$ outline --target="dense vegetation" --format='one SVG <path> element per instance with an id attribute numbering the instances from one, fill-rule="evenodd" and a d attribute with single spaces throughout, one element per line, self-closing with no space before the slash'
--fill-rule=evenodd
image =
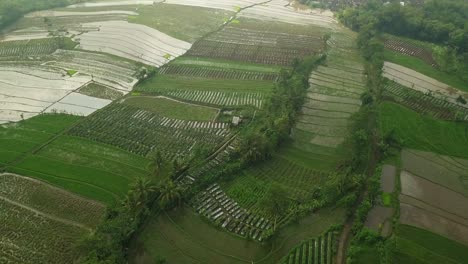
<path id="1" fill-rule="evenodd" d="M 16 20 L 20 18 L 25 14 L 34 11 L 47 9 L 61 6 L 65 6 L 73 3 L 84 2 L 83 0 L 2 0 L 0 3 L 0 29 L 2 29 Z"/>
<path id="2" fill-rule="evenodd" d="M 466 81 L 468 80 L 468 25 L 466 22 L 468 18 L 468 2 L 461 0 L 432 0 L 428 1 L 423 5 L 406 5 L 402 6 L 398 1 L 392 1 L 392 3 L 383 5 L 379 0 L 369 2 L 369 3 L 358 8 L 348 8 L 340 12 L 340 19 L 348 26 L 354 30 L 359 31 L 366 28 L 372 28 L 377 31 L 414 38 L 420 40 L 432 42 L 440 45 L 433 48 L 433 52 L 440 65 L 442 71 L 458 75 Z"/>

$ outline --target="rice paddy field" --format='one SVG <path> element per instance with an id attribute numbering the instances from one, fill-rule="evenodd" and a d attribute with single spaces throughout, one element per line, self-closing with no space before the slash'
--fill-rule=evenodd
<path id="1" fill-rule="evenodd" d="M 458 263 L 464 263 L 467 257 L 467 247 L 454 241 L 430 232 L 415 227 L 404 225 L 399 225 L 396 235 L 392 240 L 395 246 L 389 253 L 389 260 L 393 263 Z"/>
<path id="2" fill-rule="evenodd" d="M 361 107 L 360 95 L 365 91 L 364 67 L 355 43 L 357 35 L 340 27 L 329 11 L 307 9 L 282 0 L 227 0 L 201 1 L 187 0 L 143 1 L 110 0 L 76 4 L 68 7 L 31 13 L 10 26 L 0 38 L 0 167 L 9 173 L 0 177 L 0 206 L 5 208 L 5 229 L 27 235 L 1 237 L 0 242 L 0 262 L 27 263 L 72 263 L 76 256 L 74 244 L 100 224 L 106 207 L 118 203 L 125 195 L 136 178 L 150 175 L 152 161 L 158 152 L 168 161 L 177 161 L 191 166 L 174 181 L 185 188 L 195 188 L 200 181 L 213 181 L 179 209 L 151 217 L 131 246 L 129 263 L 153 263 L 161 257 L 169 263 L 307 263 L 331 263 L 336 234 L 325 233 L 332 225 L 344 223 L 345 213 L 343 208 L 323 208 L 281 228 L 273 239 L 267 240 L 274 224 L 271 214 L 262 209 L 260 202 L 272 183 L 283 185 L 291 204 L 278 221 L 287 223 L 294 206 L 313 201 L 312 197 L 328 179 L 334 178 L 337 165 L 349 155 L 345 143 L 350 134 L 353 116 Z M 213 178 L 235 149 L 237 132 L 256 120 L 248 119 L 235 128 L 231 123 L 232 118 L 249 111 L 260 114 L 274 89 L 281 70 L 290 70 L 295 59 L 325 53 L 328 59 L 310 75 L 306 101 L 292 135 L 292 144 L 279 150 L 270 161 L 245 169 L 224 182 Z M 191 167 L 200 149 L 208 152 L 209 160 Z M 48 244 L 40 244 L 44 237 Z M 460 154 L 448 153 L 463 158 Z"/>
<path id="3" fill-rule="evenodd" d="M 293 133 L 295 148 L 299 149 L 304 153 L 309 153 L 309 163 L 317 164 L 317 169 L 331 169 L 345 157 L 347 152 L 344 143 L 349 135 L 349 131 L 352 121 L 353 114 L 359 111 L 361 103 L 360 96 L 365 90 L 365 80 L 363 72 L 363 64 L 354 41 L 355 37 L 351 31 L 343 30 L 331 35 L 328 41 L 329 48 L 325 63 L 313 71 L 309 79 L 310 87 L 308 91 L 306 100 Z M 324 167 L 324 163 L 329 165 Z"/>
<path id="4" fill-rule="evenodd" d="M 468 129 L 466 122 L 458 122 L 439 120 L 433 118 L 429 116 L 422 115 L 403 106 L 389 102 L 384 102 L 379 106 L 380 130 L 383 135 L 393 132 L 396 138 L 404 147 L 436 153 L 461 158 L 468 158 L 468 153 L 465 147 L 468 143 L 467 133 Z"/>

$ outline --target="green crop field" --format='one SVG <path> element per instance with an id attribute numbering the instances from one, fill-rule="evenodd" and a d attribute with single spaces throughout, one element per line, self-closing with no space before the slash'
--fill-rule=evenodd
<path id="1" fill-rule="evenodd" d="M 440 154 L 464 158 L 468 158 L 468 152 L 465 146 L 468 144 L 468 124 L 463 122 L 456 122 L 436 120 L 430 117 L 421 115 L 402 106 L 393 103 L 385 102 L 379 106 L 380 124 L 380 128 L 383 135 L 393 132 L 395 136 L 403 146 L 416 149 L 435 152 Z"/>
<path id="2" fill-rule="evenodd" d="M 90 198 L 110 204 L 114 202 L 117 197 L 122 197 L 135 177 L 147 175 L 147 170 L 150 162 L 144 158 L 124 151 L 114 147 L 79 138 L 67 136 L 61 136 L 55 139 L 58 133 L 63 132 L 82 118 L 79 117 L 61 114 L 55 115 L 41 115 L 21 122 L 17 124 L 1 126 L 0 131 L 2 148 L 0 152 L 1 161 L 4 165 L 7 171 L 15 172 L 19 174 L 31 176 Z M 44 145 L 47 141 L 53 139 L 49 144 Z M 35 150 L 42 146 L 40 150 Z"/>
<path id="3" fill-rule="evenodd" d="M 215 119 L 219 111 L 219 109 L 209 107 L 201 106 L 180 102 L 167 98 L 149 97 L 135 96 L 125 99 L 124 104 L 125 104 L 147 110 L 169 118 L 181 119 L 182 120 L 205 121 L 211 121 Z"/>
<path id="4" fill-rule="evenodd" d="M 80 117 L 65 115 L 40 115 L 16 124 L 4 125 L 0 126 L 0 162 L 7 163 L 14 161 L 15 159 L 39 146 L 55 135 L 80 119 Z"/>
<path id="5" fill-rule="evenodd" d="M 404 225 L 400 225 L 398 228 L 396 237 L 394 239 L 395 246 L 390 253 L 392 263 L 412 264 L 413 263 L 465 263 L 467 258 L 468 258 L 467 247 L 463 245 L 433 233 L 414 227 Z"/>
<path id="6" fill-rule="evenodd" d="M 270 81 L 237 80 L 230 80 L 227 82 L 224 80 L 201 78 L 170 75 L 158 75 L 141 83 L 136 89 L 136 91 L 145 92 L 158 92 L 159 89 L 164 90 L 164 89 L 177 90 L 191 90 L 214 91 L 239 92 L 270 92 L 273 87 L 273 83 Z"/>
<path id="7" fill-rule="evenodd" d="M 215 30 L 227 19 L 233 15 L 233 12 L 223 10 L 199 7 L 188 6 L 167 4 L 159 4 L 157 5 L 140 7 L 138 11 L 139 15 L 137 16 L 130 16 L 129 22 L 141 24 L 152 27 L 158 30 L 176 38 L 193 43 L 201 37 Z"/>

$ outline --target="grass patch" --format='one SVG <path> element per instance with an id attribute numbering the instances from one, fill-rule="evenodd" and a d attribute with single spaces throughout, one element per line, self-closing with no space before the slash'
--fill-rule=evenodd
<path id="1" fill-rule="evenodd" d="M 468 91 L 468 84 L 456 75 L 452 75 L 441 71 L 431 66 L 422 60 L 418 58 L 406 55 L 396 52 L 388 50 L 384 50 L 384 60 L 398 64 L 412 69 L 446 84 L 464 91 Z"/>
<path id="2" fill-rule="evenodd" d="M 382 201 L 383 205 L 387 207 L 391 207 L 392 205 L 392 195 L 391 193 L 387 193 L 383 192 L 381 196 L 382 197 Z"/>
<path id="3" fill-rule="evenodd" d="M 184 103 L 169 99 L 164 98 L 150 97 L 140 97 L 133 97 L 127 98 L 124 102 L 125 104 L 147 110 L 161 115 L 167 117 L 171 118 L 184 120 L 203 121 L 211 121 L 215 119 L 218 113 L 219 109 Z"/>
<path id="4" fill-rule="evenodd" d="M 234 12 L 216 9 L 191 6 L 164 4 L 157 4 L 159 5 L 147 6 L 139 6 L 138 11 L 139 15 L 129 17 L 129 22 L 145 25 L 156 29 L 178 39 L 192 43 L 206 34 L 215 30 L 222 24 L 224 20 L 232 16 Z"/>
<path id="5" fill-rule="evenodd" d="M 71 70 L 66 70 L 68 76 L 69 74 L 70 78 L 72 76 L 78 72 L 78 71 L 70 69 Z"/>
<path id="6" fill-rule="evenodd" d="M 279 72 L 282 68 L 281 66 L 269 65 L 263 65 L 251 63 L 226 60 L 206 58 L 187 56 L 181 56 L 171 62 L 176 65 L 195 65 L 230 69 L 251 71 L 272 73 Z"/>
<path id="7" fill-rule="evenodd" d="M 428 116 L 421 115 L 409 109 L 394 103 L 384 102 L 379 107 L 380 130 L 384 136 L 393 133 L 395 138 L 405 147 L 433 152 L 441 154 L 463 158 L 468 158 L 468 149 L 465 147 L 468 146 L 468 123 L 464 122 L 454 122 L 438 120 L 432 118 Z"/>
<path id="8" fill-rule="evenodd" d="M 143 92 L 157 92 L 161 90 L 190 90 L 213 91 L 242 92 L 263 92 L 267 93 L 271 91 L 273 87 L 273 82 L 269 81 L 236 80 L 211 79 L 192 77 L 186 77 L 177 75 L 158 75 L 150 79 L 149 79 L 137 86 L 136 91 Z"/>
<path id="9" fill-rule="evenodd" d="M 81 88 L 80 87 L 79 93 L 86 95 L 103 99 L 114 100 L 115 100 L 123 96 L 123 93 L 119 91 L 109 88 L 95 83 L 91 83 L 87 85 Z"/>

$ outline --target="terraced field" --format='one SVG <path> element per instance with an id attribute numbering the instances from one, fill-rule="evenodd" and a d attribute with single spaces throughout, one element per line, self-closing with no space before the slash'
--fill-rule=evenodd
<path id="1" fill-rule="evenodd" d="M 412 150 L 404 150 L 402 156 L 403 170 L 401 176 L 401 182 L 402 190 L 400 196 L 400 222 L 404 224 L 410 225 L 422 228 L 468 245 L 468 240 L 466 239 L 468 232 L 468 206 L 467 189 L 468 177 L 466 174 L 468 166 L 468 161 L 446 156 L 440 156 L 432 153 Z"/>
<path id="2" fill-rule="evenodd" d="M 144 82 L 135 89 L 145 94 L 151 94 L 162 95 L 195 103 L 213 106 L 239 107 L 252 106 L 259 108 L 263 105 L 273 87 L 273 83 L 278 73 L 258 72 L 243 72 L 228 68 L 170 65 L 161 69 L 157 77 Z M 175 69 L 183 68 L 180 72 Z"/>
<path id="3" fill-rule="evenodd" d="M 360 97 L 365 89 L 365 81 L 363 71 L 363 65 L 354 42 L 354 36 L 349 32 L 342 32 L 340 33 L 332 34 L 328 42 L 329 48 L 325 65 L 318 67 L 311 75 L 309 81 L 310 87 L 307 94 L 307 98 L 293 134 L 296 142 L 296 146 L 302 150 L 312 152 L 314 157 L 325 162 L 332 160 L 336 160 L 339 152 L 344 153 L 343 151 L 336 151 L 349 135 L 349 130 L 353 113 L 359 111 L 361 103 Z"/>
<path id="4" fill-rule="evenodd" d="M 464 90 L 459 90 L 437 80 L 432 78 L 406 67 L 393 63 L 389 62 L 385 62 L 383 70 L 383 76 L 400 84 L 410 88 L 424 93 L 428 93 L 435 97 L 445 100 L 451 103 L 456 104 L 462 107 L 468 107 L 467 105 L 459 102 L 457 100 L 458 97 L 468 98 L 468 94 Z"/>
<path id="5" fill-rule="evenodd" d="M 224 123 L 201 121 L 190 121 L 166 117 L 155 112 L 146 110 L 141 107 L 132 106 L 127 103 L 115 103 L 94 115 L 72 129 L 69 133 L 70 135 L 82 137 L 115 146 L 136 154 L 146 157 L 150 157 L 159 151 L 170 157 L 180 156 L 181 158 L 189 156 L 192 150 L 198 146 L 209 147 L 214 147 L 228 138 L 230 134 L 228 124 Z"/>
<path id="6" fill-rule="evenodd" d="M 243 28 L 244 20 L 240 18 L 235 26 L 226 26 L 221 30 L 194 44 L 187 54 L 191 56 L 255 63 L 289 66 L 295 58 L 300 58 L 322 52 L 325 44 L 321 34 L 316 34 L 317 30 L 311 29 L 308 34 L 301 35 L 284 32 L 270 31 L 264 29 L 258 30 L 251 28 Z M 258 21 L 258 25 L 265 22 Z"/>
<path id="7" fill-rule="evenodd" d="M 276 183 L 284 186 L 290 204 L 279 219 L 280 224 L 286 221 L 296 206 L 320 202 L 313 199 L 326 181 L 336 176 L 332 172 L 346 153 L 339 149 L 347 137 L 352 115 L 360 109 L 359 95 L 364 89 L 363 67 L 354 46 L 355 36 L 347 32 L 334 32 L 329 40 L 325 34 L 338 27 L 331 13 L 300 8 L 286 0 L 234 0 L 196 1 L 190 0 L 124 1 L 82 3 L 59 10 L 33 13 L 20 20 L 0 42 L 0 123 L 10 123 L 0 127 L 0 164 L 2 169 L 37 179 L 107 205 L 115 204 L 125 195 L 135 178 L 150 175 L 152 160 L 159 151 L 168 162 L 176 161 L 191 165 L 200 151 L 210 158 L 183 171 L 175 181 L 186 188 L 199 187 L 198 183 L 212 183 L 190 199 L 190 207 L 152 217 L 140 239 L 146 255 L 134 257 L 157 259 L 161 253 L 170 263 L 246 263 L 273 263 L 285 256 L 293 246 L 308 240 L 288 256 L 288 263 L 304 262 L 331 263 L 332 235 L 309 241 L 344 219 L 343 209 L 323 209 L 281 229 L 271 243 L 261 244 L 271 234 L 275 220 L 260 204 L 270 185 Z M 236 132 L 248 125 L 262 109 L 273 90 L 282 68 L 289 69 L 296 59 L 325 52 L 329 58 L 310 77 L 311 88 L 294 134 L 295 146 L 279 151 L 272 161 L 244 170 L 231 180 L 224 182 L 213 181 L 236 148 Z M 33 194 L 41 199 L 15 194 L 22 206 L 1 200 L 8 229 L 16 220 L 31 238 L 31 243 L 21 242 L 18 248 L 37 252 L 37 234 L 52 244 L 39 255 L 18 253 L 7 258 L 31 255 L 35 263 L 69 263 L 76 257 L 73 245 L 102 219 L 103 206 L 94 201 L 85 214 L 75 216 L 85 202 L 66 203 L 47 209 L 44 204 L 54 204 L 53 199 L 64 199 L 64 191 L 53 197 L 46 196 L 42 190 L 23 187 L 9 190 Z M 235 129 L 226 121 L 245 114 L 247 118 Z M 59 114 L 42 114 L 56 112 L 87 116 L 82 118 Z M 35 224 L 41 227 L 41 231 L 29 233 Z M 42 212 L 34 214 L 29 207 Z M 0 190 L 0 198 L 8 194 Z M 225 230 L 214 229 L 213 224 Z"/>
<path id="8" fill-rule="evenodd" d="M 84 199 L 38 181 L 12 174 L 0 174 L 0 207 L 2 211 L 0 218 L 2 224 L 0 228 L 2 235 L 0 242 L 0 262 L 5 263 L 65 263 L 72 262 L 78 254 L 76 247 L 79 240 L 96 226 L 103 217 L 105 212 L 104 206 L 96 202 Z"/>
<path id="9" fill-rule="evenodd" d="M 435 97 L 429 95 L 404 86 L 392 81 L 388 81 L 385 85 L 383 94 L 387 100 L 394 101 L 417 112 L 431 116 L 439 119 L 454 120 L 458 119 L 467 120 L 468 118 L 468 110 L 465 108 L 442 99 Z"/>
<path id="10" fill-rule="evenodd" d="M 437 68 L 438 66 L 432 55 L 432 50 L 426 45 L 417 43 L 416 41 L 407 40 L 399 38 L 392 36 L 386 36 L 387 38 L 385 41 L 385 48 L 406 55 L 412 56 L 418 58 L 422 60 L 431 66 Z"/>

